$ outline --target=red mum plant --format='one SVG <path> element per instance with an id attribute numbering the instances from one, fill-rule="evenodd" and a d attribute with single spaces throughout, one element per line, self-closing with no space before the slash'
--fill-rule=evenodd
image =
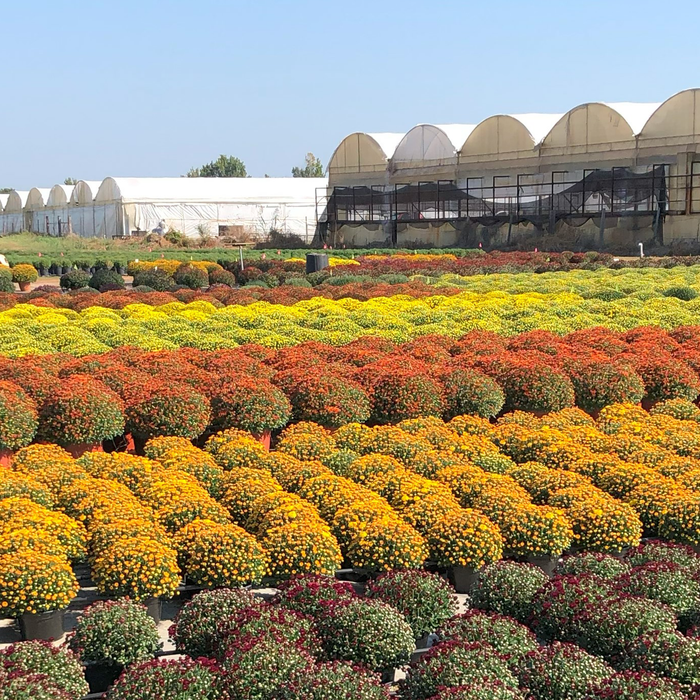
<path id="1" fill-rule="evenodd" d="M 372 385 L 372 417 L 374 421 L 381 424 L 398 422 L 408 419 L 431 415 L 440 416 L 444 411 L 445 405 L 442 387 L 427 375 L 407 369 L 395 367 L 377 369 Z"/>
<path id="2" fill-rule="evenodd" d="M 283 392 L 264 379 L 256 379 L 245 376 L 240 376 L 232 382 L 217 387 L 211 397 L 212 419 L 213 429 L 222 430 L 236 428 L 258 434 L 280 428 L 287 424 L 291 413 L 291 406 Z"/>
<path id="3" fill-rule="evenodd" d="M 209 402 L 204 396 L 181 384 L 153 381 L 142 387 L 139 395 L 128 404 L 126 410 L 127 428 L 134 437 L 143 440 L 162 435 L 186 437 L 192 439 L 198 437 L 206 428 L 210 420 L 211 411 Z"/>
<path id="4" fill-rule="evenodd" d="M 553 356 L 558 354 L 563 343 L 563 338 L 549 331 L 540 329 L 523 333 L 511 339 L 508 343 L 508 350 L 517 352 L 525 350 L 536 350 Z"/>
<path id="5" fill-rule="evenodd" d="M 35 402 L 16 384 L 0 380 L 0 453 L 4 450 L 15 450 L 26 446 L 32 442 L 37 430 L 37 414 Z"/>
<path id="6" fill-rule="evenodd" d="M 106 386 L 100 382 L 84 375 L 75 375 L 62 381 L 44 401 L 39 416 L 38 437 L 42 440 L 64 446 L 69 445 L 98 443 L 124 433 L 124 406 L 122 400 Z"/>
<path id="7" fill-rule="evenodd" d="M 615 332 L 608 328 L 599 326 L 575 331 L 566 335 L 563 340 L 570 346 L 576 350 L 584 347 L 601 352 L 609 356 L 613 356 L 625 352 L 629 350 L 629 344 Z"/>
<path id="8" fill-rule="evenodd" d="M 25 393 L 35 401 L 39 407 L 44 399 L 48 397 L 57 382 L 55 378 L 50 374 L 46 372 L 39 367 L 31 367 L 19 362 L 0 364 L 0 381 L 4 381 L 11 382 L 21 387 Z"/>
<path id="9" fill-rule="evenodd" d="M 452 355 L 488 355 L 497 354 L 506 350 L 507 344 L 507 339 L 493 332 L 489 331 L 474 330 L 464 335 L 452 346 Z"/>
<path id="10" fill-rule="evenodd" d="M 292 373 L 292 381 L 286 381 L 286 391 L 293 408 L 293 418 L 298 421 L 311 421 L 329 428 L 336 428 L 349 423 L 365 423 L 370 415 L 370 400 L 363 388 L 358 383 L 327 372 L 310 370 Z"/>
<path id="11" fill-rule="evenodd" d="M 572 362 L 568 368 L 569 377 L 573 385 L 577 406 L 589 412 L 596 412 L 608 405 L 618 403 L 639 403 L 643 398 L 645 390 L 643 381 L 630 365 L 624 362 L 583 362 Z"/>
<path id="12" fill-rule="evenodd" d="M 670 399 L 681 398 L 694 401 L 700 393 L 700 378 L 687 364 L 668 355 L 661 356 L 657 353 L 644 355 L 638 363 L 636 369 L 645 384 L 645 398 L 652 403 Z"/>
<path id="13" fill-rule="evenodd" d="M 519 410 L 540 413 L 544 413 L 561 410 L 574 405 L 575 395 L 572 383 L 566 375 L 546 365 L 536 365 L 532 363 L 514 365 L 500 377 L 500 382 L 505 394 L 505 411 L 512 411 Z"/>
<path id="14" fill-rule="evenodd" d="M 468 414 L 488 418 L 495 417 L 501 410 L 506 400 L 503 391 L 494 379 L 474 369 L 467 369 L 457 368 L 438 372 L 443 384 L 446 404 L 445 418 L 448 420 L 458 415 Z"/>

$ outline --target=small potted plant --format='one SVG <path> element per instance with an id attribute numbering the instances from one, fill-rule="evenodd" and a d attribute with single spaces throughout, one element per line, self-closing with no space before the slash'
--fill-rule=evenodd
<path id="1" fill-rule="evenodd" d="M 39 674 L 46 677 L 56 688 L 74 698 L 83 697 L 89 693 L 89 687 L 85 679 L 83 669 L 77 656 L 67 648 L 55 646 L 47 641 L 26 641 L 13 644 L 0 650 L 0 668 L 12 675 L 17 674 L 28 675 Z M 0 687 L 2 682 L 0 677 Z"/>
<path id="2" fill-rule="evenodd" d="M 63 621 L 65 609 L 79 591 L 78 583 L 67 559 L 31 550 L 20 550 L 0 556 L 0 608 L 4 615 L 18 618 L 23 639 L 59 639 L 63 634 Z"/>
<path id="3" fill-rule="evenodd" d="M 133 400 L 127 402 L 126 412 L 127 429 L 133 436 L 139 449 L 150 438 L 163 435 L 184 437 L 194 439 L 203 433 L 210 421 L 210 405 L 208 400 L 201 394 L 182 384 L 154 381 L 143 388 Z"/>
<path id="4" fill-rule="evenodd" d="M 108 693 L 110 700 L 159 700 L 167 698 L 192 698 L 198 700 L 220 700 L 225 681 L 213 662 L 203 659 L 195 659 L 185 658 L 169 660 L 164 659 L 152 660 L 128 666 Z"/>
<path id="5" fill-rule="evenodd" d="M 254 605 L 259 601 L 252 593 L 243 588 L 231 589 L 222 588 L 217 590 L 203 591 L 197 594 L 181 608 L 169 630 L 169 635 L 177 650 L 184 652 L 193 658 L 204 657 L 212 657 L 217 649 L 219 641 L 218 624 L 243 609 Z"/>
<path id="6" fill-rule="evenodd" d="M 380 600 L 390 605 L 403 614 L 412 629 L 418 650 L 426 648 L 430 645 L 430 637 L 437 629 L 457 612 L 457 599 L 451 586 L 442 578 L 436 574 L 420 570 L 391 571 L 382 575 L 377 579 L 369 583 L 366 594 L 368 598 Z"/>
<path id="7" fill-rule="evenodd" d="M 86 667 L 86 677 L 92 693 L 103 692 L 113 683 L 126 665 L 150 660 L 161 647 L 158 631 L 155 622 L 148 614 L 145 607 L 127 599 L 108 601 L 100 601 L 87 607 L 78 619 L 77 625 L 68 642 L 70 649 L 77 653 Z"/>
<path id="8" fill-rule="evenodd" d="M 193 290 L 200 289 L 209 285 L 209 276 L 206 269 L 195 264 L 183 263 L 174 271 L 173 276 L 175 283 L 179 285 L 183 285 Z"/>
<path id="9" fill-rule="evenodd" d="M 534 697 L 558 698 L 565 697 L 584 697 L 591 685 L 600 682 L 614 674 L 613 669 L 603 660 L 591 655 L 576 645 L 554 642 L 550 645 L 541 647 L 527 655 L 521 666 L 520 676 L 521 682 Z"/>
<path id="10" fill-rule="evenodd" d="M 422 567 L 428 557 L 429 551 L 424 537 L 408 524 L 399 519 L 388 516 L 370 520 L 355 530 L 347 549 L 347 555 L 352 566 L 366 572 L 380 572 L 389 570 Z"/>
<path id="11" fill-rule="evenodd" d="M 147 537 L 141 536 L 121 539 L 97 555 L 93 561 L 92 575 L 99 592 L 103 595 L 118 596 L 126 596 L 145 603 L 150 614 L 159 622 L 160 616 L 160 597 L 172 597 L 182 578 L 177 563 L 177 553 L 166 545 Z"/>
<path id="12" fill-rule="evenodd" d="M 319 654 L 320 646 L 314 622 L 311 618 L 295 611 L 267 603 L 240 609 L 231 616 L 220 621 L 217 628 L 218 638 L 217 658 L 221 660 L 228 655 L 228 649 L 239 645 L 240 640 L 251 638 L 260 639 L 268 637 L 278 643 L 303 649 L 315 657 Z"/>
<path id="13" fill-rule="evenodd" d="M 12 269 L 12 281 L 18 283 L 21 292 L 29 291 L 30 285 L 38 279 L 38 271 L 30 264 L 17 264 Z"/>
<path id="14" fill-rule="evenodd" d="M 357 598 L 329 603 L 325 608 L 317 623 L 318 630 L 326 658 L 330 660 L 343 660 L 364 665 L 371 669 L 382 673 L 386 681 L 393 681 L 395 668 L 407 663 L 415 647 L 414 633 L 404 616 L 394 608 L 382 601 Z"/>
<path id="15" fill-rule="evenodd" d="M 511 668 L 517 669 L 526 654 L 538 648 L 538 643 L 534 634 L 524 625 L 509 617 L 476 609 L 470 609 L 464 613 L 456 616 L 445 622 L 436 632 L 441 642 L 452 640 L 457 640 L 470 643 L 486 641 L 509 662 Z"/>
<path id="16" fill-rule="evenodd" d="M 311 673 L 315 666 L 315 658 L 299 645 L 285 643 L 282 639 L 278 640 L 272 635 L 247 636 L 240 639 L 237 644 L 229 646 L 221 665 L 226 677 L 227 690 L 231 697 L 240 700 L 265 700 L 277 697 L 280 688 L 295 675 Z"/>
<path id="17" fill-rule="evenodd" d="M 484 566 L 501 558 L 503 550 L 503 539 L 497 526 L 484 516 L 471 508 L 455 512 L 450 512 L 427 531 L 426 536 L 432 557 L 439 565 L 450 567 L 457 593 L 468 593 L 476 579 L 478 570 Z"/>
<path id="18" fill-rule="evenodd" d="M 572 528 L 562 511 L 546 506 L 536 506 L 524 502 L 503 510 L 499 517 L 494 517 L 494 522 L 498 525 L 504 540 L 504 549 L 507 555 L 526 557 L 529 562 L 542 568 L 548 575 L 552 574 L 563 552 L 570 547 L 573 536 Z"/>
<path id="19" fill-rule="evenodd" d="M 528 619 L 532 610 L 532 602 L 540 588 L 548 581 L 548 577 L 541 569 L 530 564 L 507 561 L 498 561 L 487 566 L 482 569 L 471 591 L 472 604 L 478 608 L 511 617 L 522 622 Z"/>

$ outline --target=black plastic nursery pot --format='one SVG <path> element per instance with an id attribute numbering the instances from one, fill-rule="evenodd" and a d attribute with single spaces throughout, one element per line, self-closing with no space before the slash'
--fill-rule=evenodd
<path id="1" fill-rule="evenodd" d="M 148 615 L 154 620 L 156 624 L 159 624 L 161 620 L 162 606 L 162 601 L 158 598 L 149 598 L 142 601 L 142 605 L 146 606 Z"/>
<path id="2" fill-rule="evenodd" d="M 474 584 L 478 578 L 479 572 L 472 567 L 460 566 L 453 566 L 450 571 L 450 578 L 454 586 L 457 593 L 469 593 Z"/>
<path id="3" fill-rule="evenodd" d="M 84 673 L 91 693 L 103 693 L 114 683 L 121 674 L 123 670 L 123 666 L 118 664 L 104 663 L 92 663 L 85 666 Z"/>
<path id="4" fill-rule="evenodd" d="M 551 578 L 559 561 L 559 556 L 546 555 L 544 556 L 531 556 L 527 558 L 527 562 L 538 567 Z"/>
<path id="5" fill-rule="evenodd" d="M 34 640 L 39 640 L 60 639 L 64 633 L 63 627 L 65 610 L 58 610 L 40 613 L 26 613 L 18 618 L 21 637 L 23 641 Z"/>
<path id="6" fill-rule="evenodd" d="M 392 683 L 395 681 L 396 669 L 394 668 L 387 669 L 381 669 L 381 683 L 386 684 Z"/>

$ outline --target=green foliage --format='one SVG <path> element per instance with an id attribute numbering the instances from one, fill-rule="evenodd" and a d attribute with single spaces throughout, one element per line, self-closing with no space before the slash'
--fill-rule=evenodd
<path id="1" fill-rule="evenodd" d="M 125 289 L 125 284 L 121 275 L 115 271 L 102 268 L 95 271 L 95 272 L 90 279 L 88 285 L 93 288 L 99 291 L 106 291 L 114 289 Z"/>
<path id="2" fill-rule="evenodd" d="M 89 283 L 92 277 L 90 273 L 78 269 L 74 269 L 60 277 L 60 287 L 65 290 L 75 290 L 83 288 L 89 285 Z"/>
<path id="3" fill-rule="evenodd" d="M 85 609 L 78 621 L 75 631 L 69 641 L 70 648 L 79 655 L 83 662 L 107 663 L 123 665 L 150 659 L 161 646 L 156 625 L 143 606 L 126 599 L 97 602 Z"/>
<path id="4" fill-rule="evenodd" d="M 185 263 L 178 268 L 172 276 L 176 284 L 184 285 L 192 289 L 199 289 L 208 286 L 209 282 L 209 278 L 207 272 L 200 268 Z"/>
<path id="5" fill-rule="evenodd" d="M 324 175 L 324 170 L 320 159 L 316 158 L 313 153 L 309 152 L 305 158 L 305 164 L 304 168 L 296 166 L 292 168 L 292 176 L 296 178 L 322 178 Z"/>
<path id="6" fill-rule="evenodd" d="M 239 158 L 232 156 L 226 156 L 222 154 L 216 160 L 197 168 L 193 168 L 187 173 L 187 177 L 248 177 L 244 163 Z"/>
<path id="7" fill-rule="evenodd" d="M 14 292 L 14 286 L 12 272 L 10 268 L 0 265 L 0 292 L 7 292 L 11 293 Z"/>
<path id="8" fill-rule="evenodd" d="M 134 276 L 133 283 L 134 287 L 145 286 L 157 291 L 167 291 L 174 285 L 174 277 L 162 269 L 152 269 L 147 271 L 137 272 Z"/>

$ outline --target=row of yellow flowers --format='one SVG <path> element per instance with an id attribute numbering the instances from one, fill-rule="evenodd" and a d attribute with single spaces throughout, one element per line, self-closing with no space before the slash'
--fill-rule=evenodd
<path id="1" fill-rule="evenodd" d="M 299 423 L 286 428 L 272 453 L 246 433 L 233 429 L 213 436 L 202 451 L 183 438 L 155 438 L 146 444 L 146 457 L 117 453 L 88 453 L 76 461 L 56 445 L 32 445 L 16 453 L 11 470 L 0 471 L 0 609 L 9 615 L 65 607 L 78 587 L 68 563 L 88 557 L 95 583 L 102 594 L 143 598 L 172 595 L 183 575 L 206 587 L 260 582 L 265 575 L 281 578 L 297 573 L 331 573 L 345 560 L 354 567 L 376 570 L 419 567 L 429 558 L 444 566 L 480 567 L 503 556 L 557 556 L 570 549 L 614 552 L 637 544 L 644 533 L 700 547 L 700 423 L 677 416 L 697 415 L 681 401 L 659 404 L 651 413 L 632 405 L 609 405 L 596 421 L 578 409 L 568 409 L 540 418 L 524 413 L 509 413 L 494 424 L 472 416 L 460 416 L 447 423 L 435 418 L 421 418 L 382 428 L 350 423 L 333 433 L 313 423 Z"/>
<path id="2" fill-rule="evenodd" d="M 112 348 L 129 345 L 149 350 L 170 349 L 185 346 L 211 350 L 255 342 L 270 347 L 282 347 L 314 340 L 340 346 L 368 333 L 402 343 L 426 334 L 440 334 L 456 338 L 474 329 L 489 330 L 506 336 L 540 328 L 561 334 L 598 325 L 621 331 L 644 325 L 657 325 L 667 329 L 694 324 L 700 311 L 700 300 L 683 301 L 675 297 L 610 301 L 582 297 L 571 293 L 542 294 L 532 293 L 511 295 L 503 292 L 476 293 L 466 292 L 452 296 L 434 296 L 417 299 L 403 296 L 381 297 L 363 301 L 348 298 L 335 300 L 318 297 L 288 306 L 257 302 L 247 306 L 216 307 L 209 301 L 197 301 L 187 304 L 176 302 L 156 307 L 141 303 L 128 305 L 122 311 L 93 306 L 81 312 L 22 304 L 0 313 L 0 353 L 10 357 L 61 352 L 80 356 L 107 351 Z"/>

